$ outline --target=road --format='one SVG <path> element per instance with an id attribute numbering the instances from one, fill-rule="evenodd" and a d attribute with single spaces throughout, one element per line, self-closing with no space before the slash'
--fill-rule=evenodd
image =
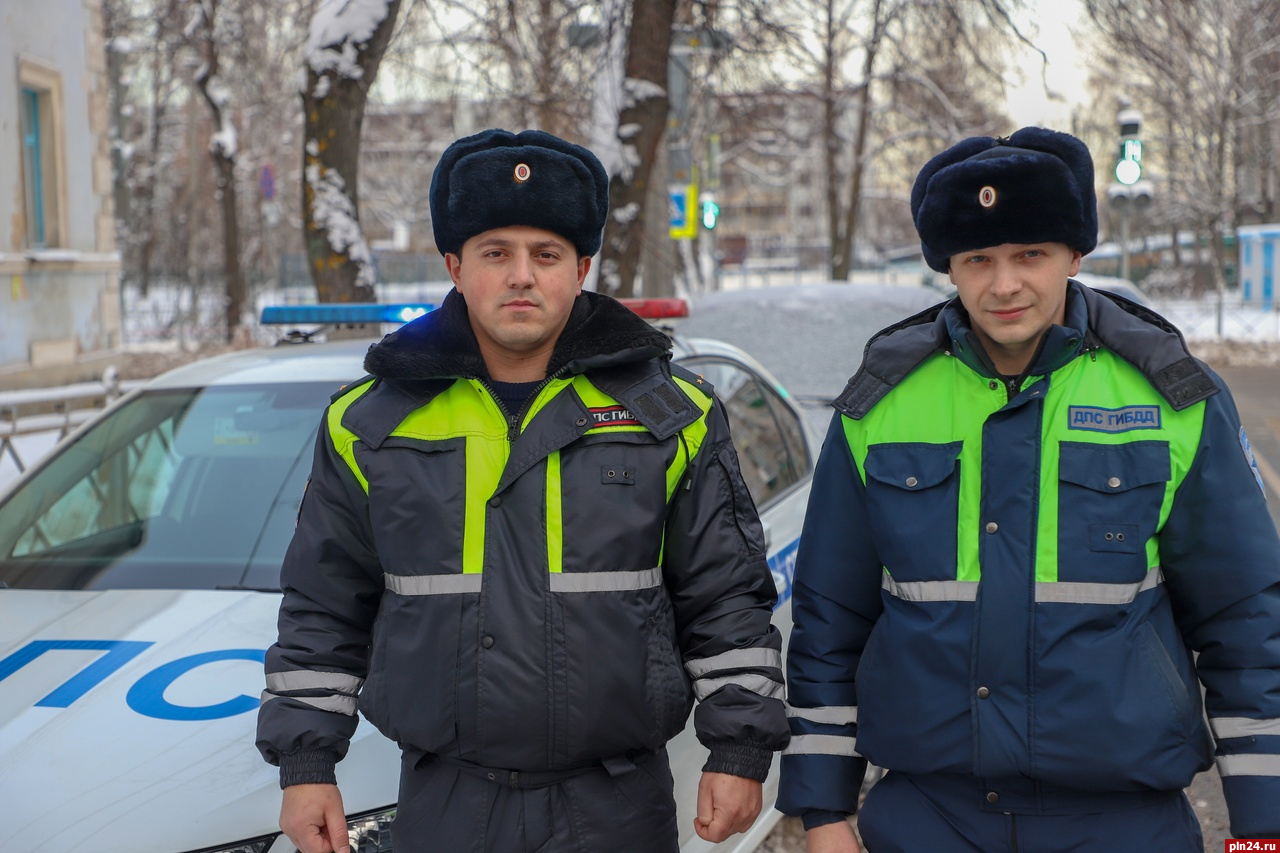
<path id="1" fill-rule="evenodd" d="M 1225 365 L 1213 364 L 1214 368 L 1231 389 L 1263 479 L 1273 518 L 1280 527 L 1280 394 L 1280 366 Z M 1214 769 L 1198 775 L 1186 791 L 1202 826 L 1206 853 L 1221 853 L 1229 833 L 1227 812 L 1218 775 Z M 762 844 L 756 853 L 804 853 L 804 832 L 798 819 L 784 818 Z"/>

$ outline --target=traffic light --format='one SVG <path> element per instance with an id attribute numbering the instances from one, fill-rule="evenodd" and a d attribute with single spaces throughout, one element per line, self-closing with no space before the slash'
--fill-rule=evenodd
<path id="1" fill-rule="evenodd" d="M 715 229 L 720 210 L 719 206 L 714 197 L 709 194 L 703 196 L 702 203 L 702 224 L 707 229 Z"/>
<path id="2" fill-rule="evenodd" d="M 1142 117 L 1141 113 L 1136 110 L 1124 108 L 1117 115 L 1121 139 L 1119 157 L 1115 170 L 1116 180 L 1127 187 L 1136 184 L 1142 177 L 1142 141 L 1139 135 Z"/>

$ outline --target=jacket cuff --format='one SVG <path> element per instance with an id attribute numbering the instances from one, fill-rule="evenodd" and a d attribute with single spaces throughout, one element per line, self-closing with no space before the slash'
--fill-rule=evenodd
<path id="1" fill-rule="evenodd" d="M 304 748 L 292 753 L 281 755 L 279 764 L 280 772 L 280 785 L 282 789 L 290 786 L 304 784 L 336 784 L 336 765 L 339 755 L 331 749 Z"/>
<path id="2" fill-rule="evenodd" d="M 822 826 L 846 820 L 848 815 L 842 812 L 819 810 L 811 810 L 804 812 L 801 816 L 803 826 L 806 831 Z"/>
<path id="3" fill-rule="evenodd" d="M 728 741 L 714 741 L 707 744 L 711 756 L 702 768 L 703 772 L 714 772 L 728 774 L 763 782 L 767 776 L 772 762 L 773 750 L 765 746 L 752 743 L 740 743 Z"/>

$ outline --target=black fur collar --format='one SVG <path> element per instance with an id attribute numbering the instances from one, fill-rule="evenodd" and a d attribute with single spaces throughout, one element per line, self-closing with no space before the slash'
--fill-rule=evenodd
<path id="1" fill-rule="evenodd" d="M 465 302 L 457 290 L 451 290 L 439 308 L 393 332 L 371 347 L 365 359 L 364 369 L 372 375 L 390 379 L 489 378 L 470 324 Z M 585 290 L 575 301 L 567 326 L 557 342 L 548 366 L 548 376 L 560 372 L 572 375 L 592 369 L 656 358 L 668 354 L 672 348 L 670 339 L 612 298 Z"/>

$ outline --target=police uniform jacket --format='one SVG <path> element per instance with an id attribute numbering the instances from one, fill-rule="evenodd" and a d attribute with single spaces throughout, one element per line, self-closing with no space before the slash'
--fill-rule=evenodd
<path id="1" fill-rule="evenodd" d="M 1087 813 L 1134 806 L 1185 786 L 1216 757 L 1236 836 L 1277 837 L 1280 829 L 1280 548 L 1251 452 L 1229 393 L 1212 371 L 1190 356 L 1179 333 L 1154 312 L 1071 282 L 1064 326 L 1053 326 L 1025 376 L 1009 380 L 994 371 L 956 299 L 879 333 L 869 344 L 862 367 L 841 396 L 817 469 L 795 571 L 793 632 L 788 653 L 788 710 L 793 736 L 784 756 L 779 808 L 821 822 L 830 813 L 854 813 L 866 763 L 911 774 L 947 774 L 974 781 L 974 809 L 1029 814 Z"/>
<path id="2" fill-rule="evenodd" d="M 405 749 L 513 771 L 551 771 L 598 765 L 601 760 L 658 749 L 683 728 L 697 696 L 696 733 L 712 754 L 705 769 L 761 779 L 788 736 L 783 710 L 780 637 L 769 621 L 776 594 L 766 563 L 761 525 L 739 470 L 722 407 L 701 379 L 670 364 L 670 340 L 615 301 L 589 292 L 579 297 L 551 359 L 548 376 L 520 412 L 505 412 L 491 389 L 460 295 L 453 291 L 442 307 L 385 338 L 365 359 L 371 376 L 336 395 L 320 428 L 311 477 L 283 568 L 279 642 L 268 651 L 258 746 L 268 760 L 281 766 L 282 785 L 330 781 L 357 724 L 357 710 Z"/>

